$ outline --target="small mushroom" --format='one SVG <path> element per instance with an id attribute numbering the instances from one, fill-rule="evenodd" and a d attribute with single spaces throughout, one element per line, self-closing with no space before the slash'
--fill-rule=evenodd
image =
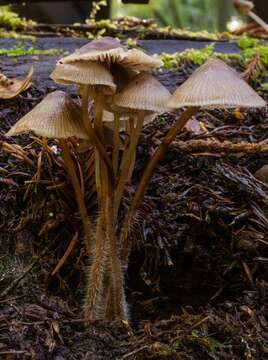
<path id="1" fill-rule="evenodd" d="M 60 63 L 69 63 L 78 61 L 83 60 L 88 61 L 95 61 L 109 63 L 113 62 L 122 61 L 126 57 L 127 51 L 121 44 L 119 40 L 109 37 L 104 37 L 101 39 L 92 41 L 82 47 L 78 49 L 72 54 L 65 57 L 60 60 Z"/>
<path id="2" fill-rule="evenodd" d="M 239 12 L 243 15 L 246 15 L 256 22 L 259 25 L 267 32 L 268 32 L 268 24 L 263 20 L 256 14 L 252 11 L 254 8 L 254 4 L 252 1 L 242 0 L 234 0 L 234 4 L 238 12 Z"/>
<path id="3" fill-rule="evenodd" d="M 124 221 L 121 233 L 121 243 L 123 243 L 123 253 L 122 258 L 127 258 L 128 255 L 127 236 L 133 218 L 138 208 L 146 190 L 150 179 L 156 166 L 168 150 L 169 146 L 191 117 L 200 109 L 222 108 L 251 107 L 264 107 L 266 103 L 245 81 L 241 79 L 238 73 L 220 60 L 209 60 L 192 74 L 175 92 L 169 100 L 167 105 L 171 108 L 176 109 L 188 107 L 182 114 L 168 132 L 146 166 L 130 207 Z"/>
<path id="4" fill-rule="evenodd" d="M 123 109 L 129 113 L 131 113 L 137 116 L 136 126 L 133 130 L 129 148 L 126 150 L 122 160 L 120 177 L 118 182 L 115 200 L 115 209 L 118 210 L 126 182 L 129 177 L 128 171 L 134 159 L 137 145 L 146 116 L 166 111 L 167 107 L 166 105 L 171 95 L 169 91 L 155 78 L 151 75 L 144 73 L 140 73 L 133 78 L 119 93 L 115 95 L 113 101 L 114 105 Z"/>
<path id="5" fill-rule="evenodd" d="M 100 140 L 102 125 L 102 120 L 101 115 L 96 115 L 102 113 L 102 101 L 98 102 L 99 95 L 103 90 L 109 93 L 114 93 L 116 89 L 116 85 L 114 84 L 112 75 L 104 65 L 90 61 L 82 61 L 80 60 L 72 63 L 62 63 L 59 61 L 51 75 L 51 78 L 56 82 L 62 84 L 75 84 L 81 88 L 82 100 L 82 116 L 85 127 L 89 135 L 93 140 L 98 150 L 106 164 L 111 174 L 112 174 L 112 167 L 110 161 Z M 97 108 L 95 112 L 95 128 L 94 130 L 89 120 L 88 113 L 88 103 L 89 95 L 95 98 Z"/>
<path id="6" fill-rule="evenodd" d="M 123 66 L 134 71 L 147 71 L 154 70 L 159 68 L 164 65 L 163 64 L 162 60 L 159 59 L 148 55 L 142 51 L 137 49 L 132 49 L 127 52 L 127 56 L 122 60 L 118 63 Z"/>
<path id="7" fill-rule="evenodd" d="M 59 142 L 62 148 L 64 156 L 64 161 L 74 189 L 85 233 L 87 248 L 90 249 L 94 240 L 92 227 L 87 212 L 80 184 L 70 152 L 67 139 L 71 137 L 88 140 L 89 138 L 84 128 L 79 107 L 67 94 L 62 91 L 56 91 L 46 96 L 32 111 L 31 111 L 22 118 L 8 131 L 7 136 L 14 136 L 19 134 L 32 132 L 39 136 L 47 138 L 59 139 Z"/>
<path id="8" fill-rule="evenodd" d="M 264 100 L 244 81 L 236 71 L 221 60 L 215 59 L 208 61 L 200 67 L 175 91 L 168 104 L 169 107 L 175 109 L 186 107 L 203 107 L 207 109 L 216 108 L 235 108 L 240 107 L 244 108 L 253 107 L 264 107 L 266 104 Z"/>

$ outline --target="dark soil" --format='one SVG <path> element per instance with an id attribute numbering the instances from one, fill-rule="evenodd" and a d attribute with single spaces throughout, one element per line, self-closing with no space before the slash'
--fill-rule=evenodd
<path id="1" fill-rule="evenodd" d="M 228 140 L 235 144 L 244 141 L 256 143 L 267 139 L 268 125 L 267 110 L 250 110 L 246 113 L 223 111 L 199 113 L 196 118 L 204 125 L 197 126 L 198 122 L 184 130 L 173 145 L 165 159 L 158 167 L 138 215 L 132 232 L 133 246 L 127 278 L 127 292 L 131 318 L 129 324 L 95 324 L 85 328 L 82 319 L 83 289 L 87 263 L 83 241 L 76 242 L 71 255 L 57 274 L 51 275 L 70 242 L 81 228 L 71 187 L 61 162 L 60 149 L 56 155 L 43 150 L 32 137 L 23 136 L 9 140 L 3 135 L 13 123 L 40 101 L 49 89 L 36 85 L 16 99 L 0 103 L 0 140 L 22 146 L 32 165 L 18 158 L 0 142 L 0 297 L 0 359 L 88 359 L 92 360 L 125 359 L 213 359 L 268 359 L 268 185 L 256 180 L 253 173 L 268 162 L 268 153 L 238 153 L 215 151 L 188 151 L 180 146 L 181 141 L 200 139 Z M 122 214 L 146 161 L 175 118 L 175 114 L 167 114 L 158 118 L 144 129 L 139 146 L 134 181 L 122 209 Z M 160 74 L 160 79 L 171 88 L 185 80 L 194 67 L 188 65 L 179 72 Z M 95 211 L 92 197 L 89 203 L 91 211 Z"/>

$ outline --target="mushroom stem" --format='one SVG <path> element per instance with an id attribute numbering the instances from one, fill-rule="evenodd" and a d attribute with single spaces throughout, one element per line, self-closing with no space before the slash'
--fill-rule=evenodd
<path id="1" fill-rule="evenodd" d="M 96 237 L 96 243 L 92 253 L 92 257 L 93 261 L 90 267 L 89 274 L 87 280 L 87 288 L 85 302 L 84 306 L 85 316 L 85 322 L 89 323 L 104 316 L 104 312 L 103 304 L 104 288 L 104 281 L 105 271 L 107 267 L 106 264 L 108 256 L 105 235 L 105 230 L 104 226 L 105 222 L 103 218 L 103 214 L 101 214 L 98 220 L 97 226 Z"/>
<path id="2" fill-rule="evenodd" d="M 107 166 L 109 172 L 112 177 L 113 177 L 113 171 L 111 162 L 107 154 L 103 145 L 96 134 L 89 120 L 88 115 L 88 103 L 90 88 L 89 86 L 85 86 L 83 87 L 82 96 L 82 113 L 83 123 L 86 130 L 88 134 L 92 139 L 97 149 Z"/>
<path id="3" fill-rule="evenodd" d="M 113 147 L 112 160 L 114 176 L 116 177 L 118 169 L 119 155 L 119 150 L 120 132 L 120 116 L 118 113 L 114 113 L 114 120 L 113 139 Z"/>
<path id="4" fill-rule="evenodd" d="M 76 200 L 78 205 L 80 214 L 84 229 L 86 240 L 86 245 L 89 252 L 94 240 L 93 232 L 92 230 L 92 226 L 89 219 L 85 203 L 83 195 L 81 190 L 80 183 L 75 170 L 75 166 L 71 156 L 67 141 L 64 139 L 60 139 L 59 143 L 63 151 L 63 155 L 65 164 L 73 186 L 75 193 Z"/>
<path id="5" fill-rule="evenodd" d="M 145 115 L 145 111 L 139 111 L 136 126 L 133 130 L 129 147 L 125 150 L 125 153 L 123 157 L 121 168 L 121 172 L 115 195 L 115 214 L 119 213 L 118 212 L 121 200 L 125 187 L 127 181 L 129 176 L 129 170 L 131 166 L 133 160 L 135 156 L 136 149 L 138 142 L 142 129 Z"/>
<path id="6" fill-rule="evenodd" d="M 112 320 L 127 320 L 127 315 L 125 311 L 124 277 L 122 270 L 122 266 L 115 231 L 115 219 L 113 205 L 114 201 L 113 190 L 109 185 L 109 192 L 106 204 L 107 207 L 106 212 L 107 220 L 106 218 L 107 230 L 107 239 L 109 244 L 110 254 L 111 282 L 109 289 L 111 289 L 110 297 L 112 294 L 112 306 L 108 310 L 107 316 Z"/>
<path id="7" fill-rule="evenodd" d="M 258 15 L 251 11 L 248 11 L 247 15 L 252 19 L 259 25 L 267 32 L 268 32 L 268 24 L 258 16 Z"/>
<path id="8" fill-rule="evenodd" d="M 166 153 L 171 143 L 176 137 L 183 128 L 190 118 L 198 111 L 198 107 L 193 107 L 188 109 L 184 112 L 182 114 L 176 122 L 168 132 L 155 152 L 149 161 L 144 171 L 141 179 L 132 201 L 130 207 L 126 216 L 122 227 L 120 243 L 122 244 L 122 258 L 125 264 L 127 264 L 127 260 L 129 253 L 128 236 L 128 232 L 131 225 L 133 219 L 140 204 L 142 200 L 152 175 L 158 163 L 163 157 Z"/>

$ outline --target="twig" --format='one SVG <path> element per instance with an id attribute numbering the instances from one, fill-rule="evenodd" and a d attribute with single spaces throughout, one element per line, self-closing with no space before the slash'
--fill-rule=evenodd
<path id="1" fill-rule="evenodd" d="M 53 276 L 59 271 L 66 261 L 70 255 L 74 248 L 77 242 L 78 242 L 79 234 L 80 233 L 76 232 L 69 244 L 64 254 L 60 260 L 59 261 L 55 268 L 52 272 L 51 275 Z"/>
<path id="2" fill-rule="evenodd" d="M 123 360 L 127 359 L 133 356 L 134 355 L 136 355 L 141 352 L 148 349 L 150 347 L 147 345 L 145 345 L 133 351 L 122 356 L 120 359 Z"/>
<path id="3" fill-rule="evenodd" d="M 173 146 L 178 148 L 184 151 L 191 152 L 204 152 L 202 151 L 211 152 L 216 152 L 237 153 L 268 153 L 268 142 L 251 143 L 243 141 L 236 144 L 229 141 L 220 142 L 216 140 L 190 140 L 188 141 L 178 141 L 173 143 Z"/>

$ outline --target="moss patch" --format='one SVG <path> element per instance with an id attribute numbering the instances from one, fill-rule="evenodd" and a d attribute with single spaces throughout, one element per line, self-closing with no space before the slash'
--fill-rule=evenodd
<path id="1" fill-rule="evenodd" d="M 192 49 L 187 49 L 186 51 L 178 53 L 170 54 L 162 53 L 161 58 L 164 63 L 164 69 L 175 69 L 181 66 L 181 64 L 186 61 L 193 63 L 197 65 L 201 65 L 211 57 L 215 58 L 219 58 L 228 61 L 235 61 L 243 67 L 257 55 L 259 55 L 261 64 L 266 68 L 268 65 L 268 46 L 267 44 L 255 39 L 245 38 L 240 38 L 237 43 L 241 50 L 240 53 L 234 54 L 228 54 L 220 53 L 216 52 L 213 44 L 209 45 L 204 48 L 200 50 Z"/>
<path id="2" fill-rule="evenodd" d="M 28 20 L 19 17 L 19 15 L 11 10 L 10 6 L 0 6 L 0 27 L 8 28 L 14 30 L 20 30 L 25 29 L 31 27 L 33 27 L 35 23 L 31 20 L 27 21 Z"/>
<path id="3" fill-rule="evenodd" d="M 42 55 L 57 56 L 63 54 L 63 51 L 59 49 L 54 49 L 40 50 L 33 47 L 30 47 L 26 48 L 23 43 L 13 47 L 9 49 L 1 48 L 0 49 L 0 56 L 7 56 L 11 57 L 24 56 L 29 55 L 27 56 Z"/>

